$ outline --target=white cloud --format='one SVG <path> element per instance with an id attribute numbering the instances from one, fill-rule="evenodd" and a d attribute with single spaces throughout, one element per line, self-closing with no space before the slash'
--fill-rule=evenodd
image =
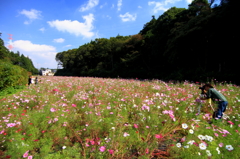
<path id="1" fill-rule="evenodd" d="M 192 3 L 193 0 L 187 0 L 185 1 L 189 4 Z"/>
<path id="2" fill-rule="evenodd" d="M 66 47 L 71 47 L 73 45 L 65 45 L 67 46 L 63 46 Z"/>
<path id="3" fill-rule="evenodd" d="M 153 11 L 154 13 L 158 13 L 156 12 L 163 10 L 161 11 L 166 11 L 171 7 L 167 7 L 168 4 L 173 4 L 179 1 L 182 1 L 180 0 L 166 0 L 162 2 L 150 1 L 148 3 L 149 6 L 154 5 L 155 5 Z"/>
<path id="4" fill-rule="evenodd" d="M 39 29 L 40 31 L 44 32 L 45 30 L 45 28 L 43 27 Z"/>
<path id="5" fill-rule="evenodd" d="M 164 3 L 166 5 L 170 3 L 171 4 L 173 4 L 179 1 L 183 1 L 181 0 L 165 0 Z"/>
<path id="6" fill-rule="evenodd" d="M 19 13 L 22 14 L 26 16 L 28 18 L 34 20 L 35 19 L 39 19 L 41 16 L 41 11 L 40 11 L 34 9 L 30 9 L 32 10 L 28 11 L 24 9 L 25 10 L 23 10 Z"/>
<path id="7" fill-rule="evenodd" d="M 141 9 L 143 7 L 139 6 L 137 7 Z"/>
<path id="8" fill-rule="evenodd" d="M 48 45 L 44 45 L 34 44 L 30 42 L 32 41 L 24 40 L 18 40 L 13 42 L 14 48 L 17 48 L 23 51 L 30 52 L 41 52 L 52 51 L 56 51 L 55 47 Z"/>
<path id="9" fill-rule="evenodd" d="M 34 44 L 30 41 L 26 40 L 18 40 L 13 42 L 14 50 L 17 51 L 18 51 L 25 56 L 30 56 L 28 57 L 32 60 L 35 67 L 42 67 L 47 68 L 45 67 L 52 68 L 56 68 L 57 66 L 57 62 L 55 61 L 55 57 L 57 52 L 55 47 L 49 45 L 39 44 Z"/>
<path id="10" fill-rule="evenodd" d="M 41 17 L 41 11 L 35 10 L 36 9 L 32 9 L 29 11 L 24 9 L 19 13 L 25 15 L 29 20 L 24 22 L 24 24 L 29 24 L 34 20 L 42 18 Z"/>
<path id="11" fill-rule="evenodd" d="M 123 22 L 131 21 L 135 21 L 137 16 L 136 14 L 129 14 L 128 12 L 123 15 L 121 13 L 119 16 Z"/>
<path id="12" fill-rule="evenodd" d="M 85 4 L 81 7 L 79 11 L 83 12 L 88 10 L 98 5 L 99 1 L 100 0 L 89 0 L 87 4 Z"/>
<path id="13" fill-rule="evenodd" d="M 93 24 L 94 19 L 94 15 L 92 14 L 88 14 L 90 15 L 82 16 L 84 20 L 86 21 L 82 23 L 76 20 L 75 21 L 67 20 L 59 21 L 61 20 L 49 21 L 48 20 L 48 24 L 52 27 L 57 29 L 58 31 L 67 32 L 76 36 L 80 36 L 80 35 L 84 37 L 89 38 L 93 37 L 95 35 L 93 31 L 92 33 L 92 29 L 94 28 L 92 22 Z"/>
<path id="14" fill-rule="evenodd" d="M 101 9 L 108 4 L 106 3 L 102 4 L 104 5 L 100 5 L 100 9 Z"/>
<path id="15" fill-rule="evenodd" d="M 165 8 L 163 4 L 159 2 L 151 1 L 152 2 L 148 2 L 148 4 L 149 6 L 154 5 L 155 5 L 154 10 L 153 8 L 153 13 L 156 13 L 161 10 L 164 11 L 168 10 L 168 8 Z"/>
<path id="16" fill-rule="evenodd" d="M 117 7 L 118 5 L 118 11 L 122 10 L 121 9 L 122 4 L 122 0 L 118 0 Z"/>
<path id="17" fill-rule="evenodd" d="M 114 7 L 114 4 L 112 4 L 111 9 L 115 8 Z"/>
<path id="18" fill-rule="evenodd" d="M 62 38 L 60 38 L 52 40 L 57 43 L 62 43 L 66 40 Z"/>

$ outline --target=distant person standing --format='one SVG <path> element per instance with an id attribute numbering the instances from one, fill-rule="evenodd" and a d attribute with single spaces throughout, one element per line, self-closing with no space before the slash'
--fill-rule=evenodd
<path id="1" fill-rule="evenodd" d="M 34 84 L 35 82 L 33 76 L 31 79 L 31 84 Z"/>
<path id="2" fill-rule="evenodd" d="M 38 83 L 38 77 L 36 77 L 35 80 L 35 85 L 39 84 Z"/>
<path id="3" fill-rule="evenodd" d="M 28 86 L 30 86 L 32 82 L 32 80 L 31 76 L 29 76 L 28 81 Z"/>

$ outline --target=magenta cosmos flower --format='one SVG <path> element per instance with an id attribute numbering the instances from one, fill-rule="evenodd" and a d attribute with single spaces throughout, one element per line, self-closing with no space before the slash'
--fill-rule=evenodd
<path id="1" fill-rule="evenodd" d="M 102 146 L 98 149 L 102 152 L 103 152 L 107 149 L 103 146 Z"/>

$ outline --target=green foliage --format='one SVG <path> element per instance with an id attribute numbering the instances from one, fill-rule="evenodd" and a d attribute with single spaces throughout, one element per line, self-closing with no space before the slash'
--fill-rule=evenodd
<path id="1" fill-rule="evenodd" d="M 31 73 L 29 74 L 38 74 L 38 70 L 34 67 L 32 62 L 29 58 L 22 55 L 18 52 L 17 53 L 11 52 L 4 46 L 4 42 L 0 37 L 0 89 L 1 91 L 0 96 L 3 95 L 15 93 L 19 87 L 24 87 L 27 82 L 27 78 L 30 71 Z"/>
<path id="2" fill-rule="evenodd" d="M 0 39 L 0 59 L 4 59 L 2 58 L 6 57 L 6 54 L 7 50 L 5 46 L 4 48 L 4 43 L 2 39 Z"/>
<path id="3" fill-rule="evenodd" d="M 1 90 L 5 89 L 9 87 L 11 88 L 21 86 L 25 86 L 27 82 L 28 74 L 28 72 L 24 69 L 18 66 L 10 64 L 11 63 L 0 61 L 0 90 Z"/>
<path id="4" fill-rule="evenodd" d="M 188 9 L 172 7 L 157 18 L 153 16 L 151 20 L 145 24 L 143 28 L 138 34 L 130 36 L 121 36 L 111 37 L 110 39 L 100 38 L 83 45 L 78 48 L 58 53 L 55 59 L 63 66 L 63 70 L 59 70 L 55 75 L 90 76 L 106 77 L 141 78 L 158 78 L 166 80 L 181 80 L 204 81 L 210 78 L 225 81 L 231 81 L 236 83 L 240 81 L 239 75 L 239 70 L 236 66 L 237 61 L 236 54 L 238 37 L 239 31 L 237 21 L 232 18 L 232 15 L 237 15 L 236 1 L 222 0 L 219 6 L 211 7 L 214 1 L 200 0 L 195 0 L 189 5 Z"/>
<path id="5" fill-rule="evenodd" d="M 24 86 L 17 86 L 13 87 L 9 87 L 0 91 L 0 97 L 3 96 L 1 97 L 9 95 L 14 94 L 24 89 L 26 87 Z"/>
<path id="6" fill-rule="evenodd" d="M 19 51 L 16 52 L 18 53 L 10 52 L 4 45 L 4 43 L 2 39 L 0 37 L 0 60 L 4 60 L 6 63 L 6 61 L 14 65 L 17 65 L 25 69 L 30 72 L 32 73 L 30 74 L 38 74 L 38 71 L 34 66 L 30 58 L 24 56 L 23 53 L 21 56 Z"/>

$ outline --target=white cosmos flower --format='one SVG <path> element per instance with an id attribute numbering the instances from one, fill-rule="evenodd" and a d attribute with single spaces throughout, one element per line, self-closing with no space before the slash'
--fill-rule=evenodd
<path id="1" fill-rule="evenodd" d="M 190 134 L 193 134 L 194 132 L 191 128 L 189 131 Z"/>
<path id="2" fill-rule="evenodd" d="M 205 139 L 211 142 L 213 141 L 213 137 L 206 135 L 205 134 Z"/>
<path id="3" fill-rule="evenodd" d="M 230 151 L 234 149 L 232 146 L 233 145 L 226 145 L 226 149 Z"/>
<path id="4" fill-rule="evenodd" d="M 198 138 L 201 140 L 205 140 L 205 136 L 202 135 L 198 135 Z"/>
<path id="5" fill-rule="evenodd" d="M 177 143 L 176 145 L 179 149 L 181 147 L 181 143 Z"/>
<path id="6" fill-rule="evenodd" d="M 192 144 L 196 141 L 193 140 L 191 140 L 187 142 L 187 144 L 192 145 L 194 145 Z"/>
<path id="7" fill-rule="evenodd" d="M 207 156 L 212 156 L 211 152 L 208 150 L 206 150 Z"/>
<path id="8" fill-rule="evenodd" d="M 184 148 L 189 148 L 189 145 L 185 145 L 187 146 L 184 146 Z"/>
<path id="9" fill-rule="evenodd" d="M 63 146 L 62 149 L 66 149 L 66 146 Z"/>
<path id="10" fill-rule="evenodd" d="M 207 148 L 205 144 L 204 143 L 200 143 L 199 146 L 199 147 L 201 150 L 205 150 Z"/>
<path id="11" fill-rule="evenodd" d="M 194 131 L 195 126 L 194 128 L 194 125 L 191 125 L 191 126 Z"/>
<path id="12" fill-rule="evenodd" d="M 216 149 L 218 153 L 219 155 L 220 153 L 219 147 L 218 146 Z"/>
<path id="13" fill-rule="evenodd" d="M 182 126 L 183 129 L 187 129 L 188 127 L 189 126 L 185 123 L 183 123 Z"/>
<path id="14" fill-rule="evenodd" d="M 124 132 L 123 136 L 126 137 L 131 135 L 126 132 Z"/>

